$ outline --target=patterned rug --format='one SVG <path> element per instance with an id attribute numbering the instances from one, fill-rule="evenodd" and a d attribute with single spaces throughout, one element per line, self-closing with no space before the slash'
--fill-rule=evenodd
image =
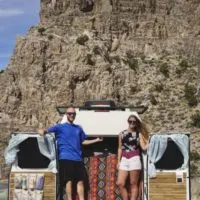
<path id="1" fill-rule="evenodd" d="M 121 200 L 119 193 L 118 187 L 116 185 L 117 175 L 117 171 L 116 167 L 117 163 L 117 159 L 116 155 L 110 155 L 106 156 L 96 156 L 84 158 L 84 162 L 86 167 L 87 175 L 87 179 L 85 185 L 88 185 L 88 200 Z M 77 196 L 75 199 L 79 200 L 78 199 Z"/>

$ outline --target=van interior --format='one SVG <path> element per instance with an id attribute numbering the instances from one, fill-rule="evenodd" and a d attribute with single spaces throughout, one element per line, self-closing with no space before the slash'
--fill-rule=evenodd
<path id="1" fill-rule="evenodd" d="M 39 168 L 43 169 L 44 168 L 48 168 L 50 161 L 49 159 L 40 153 L 38 144 L 37 139 L 38 138 L 31 137 L 19 144 L 19 151 L 17 154 L 18 161 L 18 165 L 20 168 L 35 169 Z"/>
<path id="2" fill-rule="evenodd" d="M 118 144 L 118 137 L 110 137 L 106 136 L 108 137 L 104 137 L 102 142 L 97 143 L 89 145 L 83 146 L 83 157 L 89 157 L 97 155 L 100 156 L 105 156 L 111 154 L 117 154 Z M 95 137 L 88 137 L 88 141 L 90 139 L 95 139 Z"/>
<path id="3" fill-rule="evenodd" d="M 177 169 L 181 167 L 184 161 L 184 158 L 180 150 L 174 141 L 169 138 L 168 141 L 167 147 L 161 159 L 156 163 L 155 162 L 156 169 L 165 170 L 173 170 Z"/>

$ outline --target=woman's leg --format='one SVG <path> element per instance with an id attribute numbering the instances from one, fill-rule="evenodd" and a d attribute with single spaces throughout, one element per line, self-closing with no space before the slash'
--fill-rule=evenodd
<path id="1" fill-rule="evenodd" d="M 138 194 L 138 200 L 142 200 L 142 194 L 143 182 L 143 178 L 141 173 L 140 176 L 138 185 L 139 189 Z"/>
<path id="2" fill-rule="evenodd" d="M 131 195 L 131 200 L 137 200 L 139 187 L 138 188 L 138 183 L 140 174 L 140 170 L 132 170 L 130 173 L 130 179 Z"/>
<path id="3" fill-rule="evenodd" d="M 120 170 L 119 168 L 118 175 L 117 184 L 119 187 L 121 195 L 123 199 L 124 200 L 128 200 L 128 192 L 126 187 L 125 186 L 126 180 L 128 176 L 129 172 L 124 170 Z"/>

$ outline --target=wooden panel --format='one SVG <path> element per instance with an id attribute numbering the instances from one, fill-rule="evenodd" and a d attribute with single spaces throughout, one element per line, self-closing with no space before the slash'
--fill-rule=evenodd
<path id="1" fill-rule="evenodd" d="M 19 172 L 11 173 L 9 179 L 9 200 L 13 200 L 14 196 L 14 178 L 15 174 L 35 174 L 40 173 L 44 174 L 44 179 L 43 196 L 43 200 L 55 200 L 56 198 L 56 174 L 49 172 L 28 172 L 22 171 L 24 172 Z"/>
<path id="2" fill-rule="evenodd" d="M 158 172 L 156 178 L 149 179 L 149 200 L 186 200 L 186 173 L 184 173 L 183 178 L 183 182 L 177 182 L 176 177 L 176 173 L 174 172 Z"/>

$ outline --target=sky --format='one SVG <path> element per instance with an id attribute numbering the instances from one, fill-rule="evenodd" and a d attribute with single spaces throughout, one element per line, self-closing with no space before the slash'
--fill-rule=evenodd
<path id="1" fill-rule="evenodd" d="M 13 52 L 16 42 L 16 36 L 25 35 L 28 31 L 30 27 L 35 25 L 38 24 L 39 20 L 40 2 L 40 0 L 0 0 L 0 70 L 5 69 Z"/>

